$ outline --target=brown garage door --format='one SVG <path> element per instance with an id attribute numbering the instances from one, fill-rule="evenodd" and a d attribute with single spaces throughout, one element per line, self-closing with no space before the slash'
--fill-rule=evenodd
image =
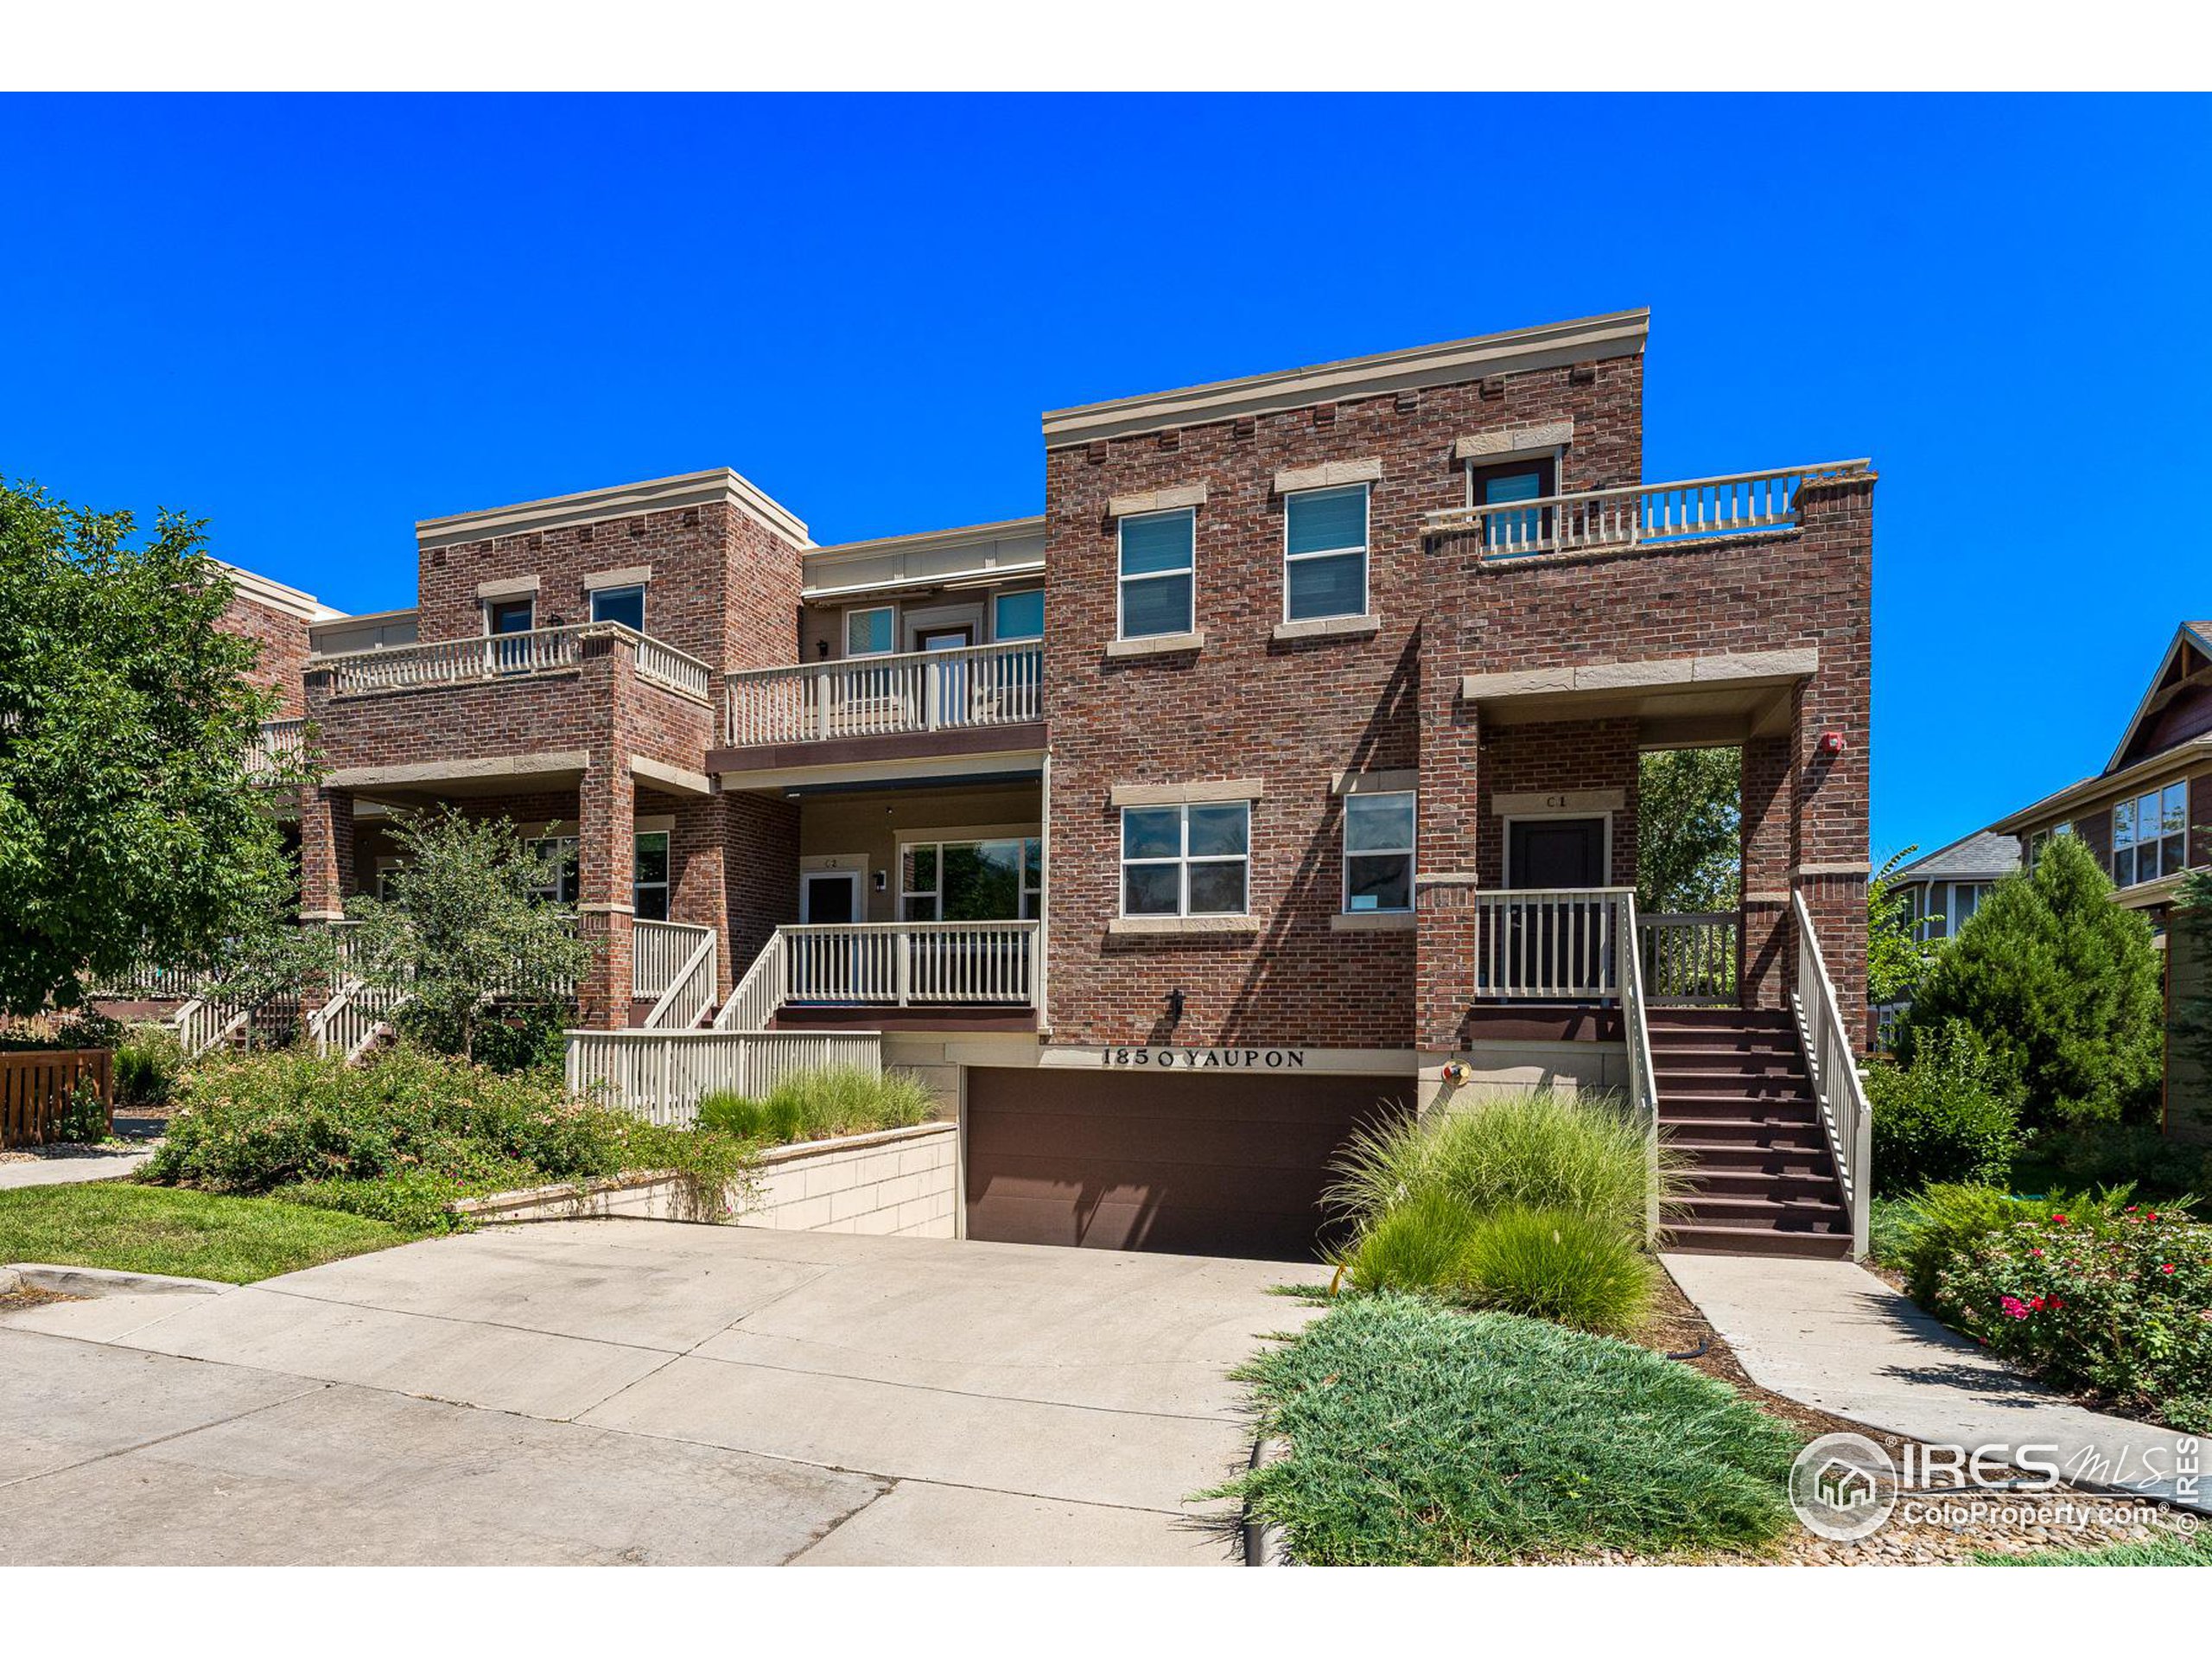
<path id="1" fill-rule="evenodd" d="M 1407 1109 L 1411 1082 L 1378 1077 L 1167 1076 L 1034 1069 L 969 1069 L 966 1078 L 968 1236 L 980 1240 L 1311 1260 L 1325 1219 L 1318 1200 L 1331 1178 L 1328 1165 L 1355 1126 Z"/>

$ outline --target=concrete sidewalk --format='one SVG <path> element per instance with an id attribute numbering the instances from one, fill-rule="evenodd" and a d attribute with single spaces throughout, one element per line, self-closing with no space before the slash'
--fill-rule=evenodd
<path id="1" fill-rule="evenodd" d="M 1268 1289 L 1318 1270 L 1261 1262 L 622 1221 L 543 1224 L 431 1240 L 212 1294 L 110 1296 L 0 1313 L 0 1393 L 17 1408 L 0 1421 L 0 1561 L 257 1562 L 1235 1563 L 1235 1508 L 1185 1502 L 1241 1468 L 1251 1444 L 1229 1370 L 1313 1311 Z"/>
<path id="2" fill-rule="evenodd" d="M 0 1191 L 113 1179 L 136 1171 L 153 1156 L 153 1147 L 144 1147 L 128 1149 L 101 1149 L 87 1153 L 0 1163 Z"/>
<path id="3" fill-rule="evenodd" d="M 2198 1476 L 2194 1497 L 2176 1490 L 2179 1436 L 2143 1424 L 2088 1410 L 2020 1374 L 1927 1314 L 1885 1281 L 1852 1262 L 1669 1253 L 1661 1259 L 1677 1283 L 1730 1345 L 1752 1381 L 1778 1395 L 1851 1421 L 1929 1444 L 2056 1445 L 2060 1465 L 2076 1485 L 2144 1491 L 2212 1515 L 2212 1472 Z"/>

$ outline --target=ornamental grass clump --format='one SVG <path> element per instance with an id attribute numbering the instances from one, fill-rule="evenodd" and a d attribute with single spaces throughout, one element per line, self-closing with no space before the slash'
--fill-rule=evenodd
<path id="1" fill-rule="evenodd" d="M 1633 1330 L 1642 1322 L 1651 1303 L 1655 1266 L 1630 1236 L 1605 1219 L 1573 1211 L 1511 1207 L 1478 1218 L 1461 1261 L 1462 1294 L 1478 1306 L 1547 1319 L 1582 1331 L 1618 1335 Z"/>
<path id="2" fill-rule="evenodd" d="M 1255 1518 L 1281 1525 L 1293 1558 L 1315 1565 L 1464 1564 L 1571 1557 L 1612 1548 L 1645 1554 L 1758 1552 L 1792 1525 L 1785 1484 L 1798 1437 L 1716 1381 L 1643 1348 L 1507 1314 L 1458 1313 L 1426 1299 L 1381 1294 L 1345 1301 L 1239 1374 L 1252 1388 L 1261 1434 L 1286 1439 L 1289 1455 L 1243 1475 L 1217 1494 L 1244 1499 Z"/>
<path id="3" fill-rule="evenodd" d="M 2179 1206 L 2131 1203 L 2118 1211 L 2056 1209 L 2046 1216 L 2018 1220 L 1974 1237 L 1954 1250 L 1936 1274 L 1928 1303 L 1931 1312 L 2062 1389 L 2092 1393 L 2122 1410 L 2146 1414 L 2186 1433 L 2212 1433 L 2212 1228 L 2193 1221 Z"/>
<path id="4" fill-rule="evenodd" d="M 832 1066 L 794 1071 L 775 1085 L 765 1097 L 753 1099 L 727 1091 L 710 1092 L 699 1102 L 696 1119 L 701 1127 L 766 1145 L 789 1144 L 918 1125 L 935 1116 L 936 1101 L 925 1085 L 912 1074 L 898 1071 L 878 1072 L 855 1066 Z"/>

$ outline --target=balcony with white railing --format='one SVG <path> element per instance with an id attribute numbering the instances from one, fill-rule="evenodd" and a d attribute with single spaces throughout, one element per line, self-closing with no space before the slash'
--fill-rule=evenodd
<path id="1" fill-rule="evenodd" d="M 1432 539 L 1478 537 L 1484 561 L 1506 561 L 1540 555 L 1657 549 L 1796 528 L 1799 493 L 1806 485 L 1866 474 L 1872 463 L 1858 460 L 1564 494 L 1429 513 L 1424 532 Z"/>
<path id="2" fill-rule="evenodd" d="M 864 657 L 734 673 L 728 677 L 728 735 L 730 745 L 741 747 L 1021 725 L 1043 720 L 1042 648 L 1034 639 L 945 650 Z"/>
<path id="3" fill-rule="evenodd" d="M 601 639 L 626 640 L 633 645 L 638 677 L 702 702 L 710 701 L 712 671 L 707 664 L 665 643 L 618 624 L 601 622 L 426 642 L 309 658 L 307 672 L 325 677 L 334 697 L 348 697 L 435 687 L 500 683 L 575 673 L 581 670 L 588 641 Z"/>
<path id="4" fill-rule="evenodd" d="M 963 1008 L 1028 1009 L 1036 1007 L 1039 969 L 1039 923 L 1030 920 L 797 925 L 779 927 L 714 1021 L 719 1030 L 764 1030 L 781 1010 L 857 1008 Z"/>
<path id="5" fill-rule="evenodd" d="M 1637 995 L 1646 1005 L 1733 1006 L 1737 1001 L 1740 920 L 1738 912 L 1638 914 L 1631 890 L 1624 888 L 1497 889 L 1476 894 L 1476 997 L 1482 1000 L 1581 1003 L 1621 1001 L 1632 956 L 1636 969 Z M 1630 938 L 1636 942 L 1633 952 L 1620 948 Z"/>

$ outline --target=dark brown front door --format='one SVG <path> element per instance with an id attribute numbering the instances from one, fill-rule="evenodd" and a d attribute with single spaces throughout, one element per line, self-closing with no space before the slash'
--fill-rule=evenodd
<path id="1" fill-rule="evenodd" d="M 1605 820 L 1602 817 L 1513 820 L 1510 824 L 1508 887 L 1513 888 L 1573 888 L 1605 887 Z"/>
<path id="2" fill-rule="evenodd" d="M 1378 1077 L 1287 1077 L 1264 1070 L 1184 1076 L 1048 1069 L 969 1069 L 965 1075 L 967 1236 L 977 1240 L 1310 1261 L 1328 1219 L 1320 1202 L 1333 1160 L 1356 1126 L 1408 1109 L 1412 1080 Z"/>

